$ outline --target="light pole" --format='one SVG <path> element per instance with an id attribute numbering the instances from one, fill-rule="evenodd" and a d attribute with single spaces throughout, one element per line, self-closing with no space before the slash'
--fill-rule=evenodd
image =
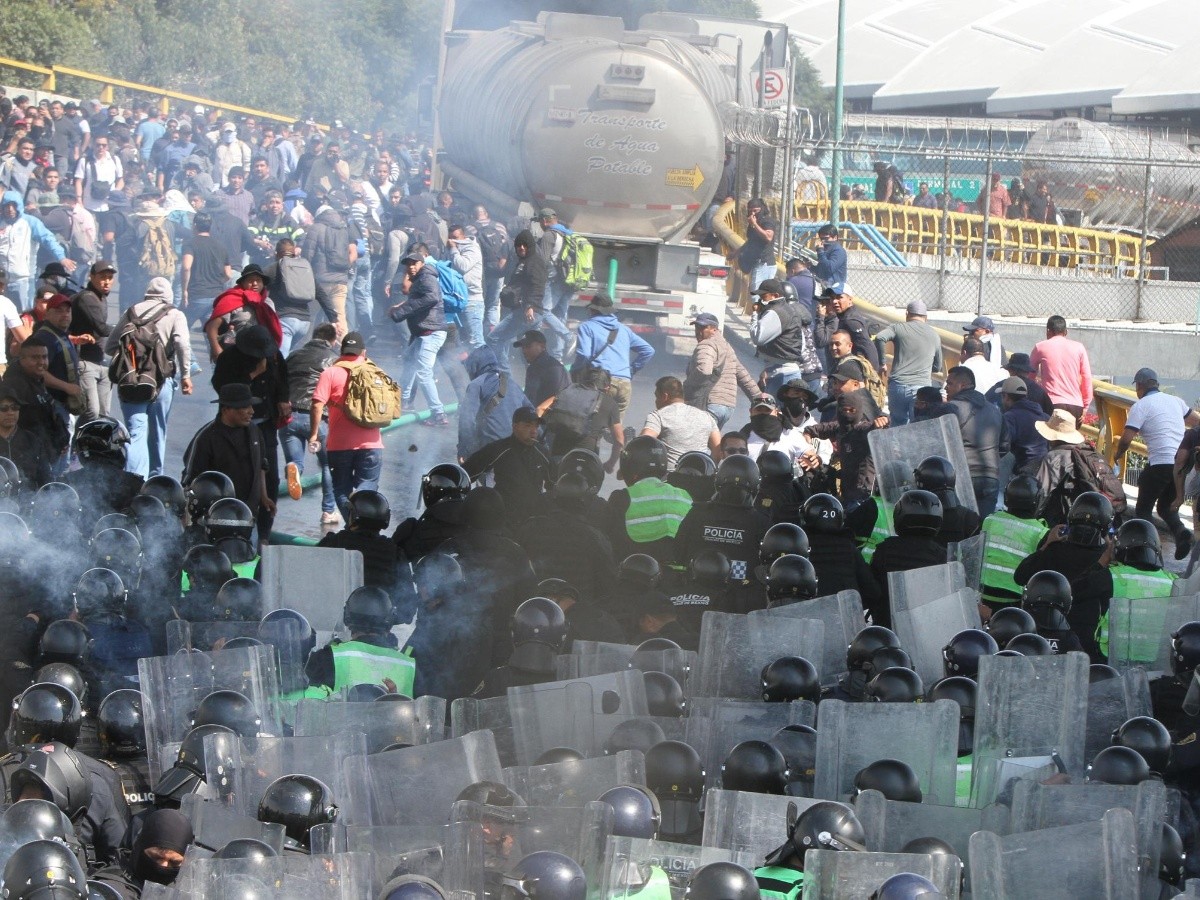
<path id="1" fill-rule="evenodd" d="M 834 111 L 834 144 L 831 171 L 830 208 L 831 223 L 836 227 L 840 217 L 841 158 L 841 144 L 843 136 L 844 70 L 846 0 L 839 0 L 837 24 Z"/>

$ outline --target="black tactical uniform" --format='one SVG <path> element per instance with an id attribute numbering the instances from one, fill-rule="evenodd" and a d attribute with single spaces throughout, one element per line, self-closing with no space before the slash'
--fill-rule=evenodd
<path id="1" fill-rule="evenodd" d="M 697 554 L 706 550 L 715 550 L 726 556 L 730 562 L 729 601 L 733 612 L 747 612 L 765 607 L 765 596 L 753 573 L 762 538 L 772 523 L 764 514 L 754 508 L 730 505 L 716 500 L 694 505 L 685 517 L 676 536 L 676 549 L 675 558 L 678 565 L 685 565 Z"/>

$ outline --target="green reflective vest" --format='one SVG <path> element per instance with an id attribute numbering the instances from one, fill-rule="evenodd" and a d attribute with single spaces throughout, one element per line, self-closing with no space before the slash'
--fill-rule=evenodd
<path id="1" fill-rule="evenodd" d="M 672 900 L 671 885 L 665 870 L 658 866 L 651 866 L 651 876 L 640 889 L 631 888 L 623 892 L 613 892 L 610 896 L 615 897 L 636 897 L 640 900 Z"/>
<path id="2" fill-rule="evenodd" d="M 687 491 L 676 487 L 656 478 L 648 477 L 628 486 L 630 505 L 625 514 L 625 524 L 628 537 L 635 543 L 649 543 L 668 538 L 674 538 L 682 521 L 692 506 L 692 500 Z"/>
<path id="3" fill-rule="evenodd" d="M 255 579 L 255 573 L 261 557 L 256 556 L 252 560 L 242 563 L 237 563 L 232 565 L 236 577 L 241 577 Z M 190 589 L 190 580 L 187 572 L 181 573 L 181 593 L 187 594 Z"/>
<path id="4" fill-rule="evenodd" d="M 1144 599 L 1151 603 L 1153 599 L 1170 597 L 1173 583 L 1177 576 L 1161 570 L 1147 571 L 1123 564 L 1113 564 L 1108 568 L 1113 580 L 1113 598 Z M 1138 663 L 1153 663 L 1159 656 L 1158 636 L 1135 636 L 1121 656 L 1129 655 L 1127 661 Z M 1095 635 L 1101 651 L 1107 658 L 1109 649 L 1108 631 L 1109 615 L 1107 610 L 1099 621 Z"/>
<path id="5" fill-rule="evenodd" d="M 380 684 L 387 678 L 395 684 L 395 692 L 412 696 L 416 665 L 408 651 L 401 651 L 352 640 L 331 645 L 335 674 L 334 693 L 358 684 Z"/>
<path id="6" fill-rule="evenodd" d="M 870 564 L 875 549 L 881 542 L 894 534 L 892 523 L 892 510 L 887 508 L 882 497 L 875 497 L 877 513 L 871 532 L 861 545 L 861 552 L 866 562 Z"/>
<path id="7" fill-rule="evenodd" d="M 973 764 L 973 753 L 957 757 L 955 803 L 957 807 L 970 807 Z"/>
<path id="8" fill-rule="evenodd" d="M 1048 524 L 1040 519 L 1022 519 L 1004 511 L 997 511 L 983 520 L 982 531 L 985 536 L 985 552 L 981 580 L 981 592 L 984 599 L 994 602 L 1013 603 L 1019 601 L 1023 589 L 1013 581 L 1013 572 L 1025 558 L 1037 550 L 1038 546 L 1048 531 Z"/>
<path id="9" fill-rule="evenodd" d="M 754 875 L 758 883 L 761 896 L 766 900 L 799 900 L 803 890 L 804 878 L 804 872 L 790 868 L 775 866 L 763 866 L 754 870 Z"/>

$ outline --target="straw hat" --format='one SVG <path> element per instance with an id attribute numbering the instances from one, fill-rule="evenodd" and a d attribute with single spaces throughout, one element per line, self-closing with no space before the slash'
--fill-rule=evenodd
<path id="1" fill-rule="evenodd" d="M 1048 420 L 1044 422 L 1035 422 L 1034 426 L 1038 433 L 1049 441 L 1058 441 L 1073 444 L 1081 444 L 1086 440 L 1076 427 L 1075 417 L 1071 412 L 1061 409 L 1055 409 Z"/>

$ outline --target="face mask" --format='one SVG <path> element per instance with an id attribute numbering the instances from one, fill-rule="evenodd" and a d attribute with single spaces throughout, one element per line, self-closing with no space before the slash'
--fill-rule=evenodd
<path id="1" fill-rule="evenodd" d="M 236 138 L 236 133 L 229 132 L 223 134 L 222 139 L 225 144 L 233 144 Z"/>
<path id="2" fill-rule="evenodd" d="M 792 418 L 799 419 L 806 417 L 807 409 L 803 398 L 785 398 L 783 401 L 783 406 Z"/>
<path id="3" fill-rule="evenodd" d="M 839 411 L 838 416 L 839 424 L 845 427 L 851 427 L 858 423 L 858 416 L 856 412 L 850 411 Z"/>
<path id="4" fill-rule="evenodd" d="M 777 441 L 781 436 L 783 428 L 782 419 L 769 414 L 751 416 L 751 426 L 753 431 L 765 440 L 769 442 Z"/>

